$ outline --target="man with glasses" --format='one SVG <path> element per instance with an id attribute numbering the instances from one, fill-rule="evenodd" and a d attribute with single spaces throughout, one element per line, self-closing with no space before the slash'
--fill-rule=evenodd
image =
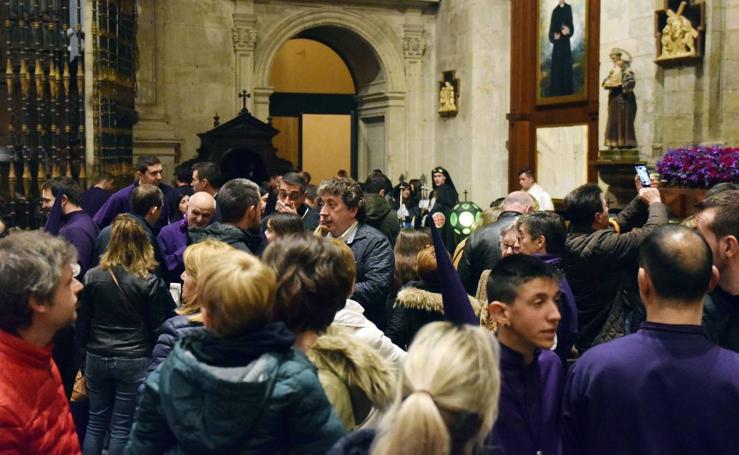
<path id="1" fill-rule="evenodd" d="M 305 230 L 312 231 L 316 229 L 320 220 L 319 210 L 312 209 L 305 203 L 307 196 L 305 178 L 301 175 L 295 172 L 291 172 L 284 175 L 279 184 L 275 212 L 296 214 L 301 217 Z M 263 219 L 262 228 L 263 233 L 266 228 L 269 215 Z"/>

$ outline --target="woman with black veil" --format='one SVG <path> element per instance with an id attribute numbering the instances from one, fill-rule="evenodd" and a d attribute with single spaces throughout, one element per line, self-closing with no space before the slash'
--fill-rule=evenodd
<path id="1" fill-rule="evenodd" d="M 439 229 L 445 244 L 450 253 L 454 251 L 457 243 L 457 239 L 450 222 L 450 215 L 453 208 L 458 202 L 458 194 L 451 177 L 446 169 L 440 166 L 432 169 L 433 189 L 431 195 L 431 201 L 429 205 L 429 219 L 425 222 L 428 227 L 430 222 L 435 222 L 438 229 Z"/>

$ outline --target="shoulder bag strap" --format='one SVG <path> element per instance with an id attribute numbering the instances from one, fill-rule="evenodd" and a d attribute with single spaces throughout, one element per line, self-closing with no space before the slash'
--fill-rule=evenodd
<path id="1" fill-rule="evenodd" d="M 138 316 L 143 328 L 146 329 L 146 324 L 144 319 L 136 308 L 128 299 L 125 293 L 119 283 L 116 276 L 110 267 L 109 272 L 119 292 L 119 295 L 126 305 L 130 307 L 134 312 Z"/>

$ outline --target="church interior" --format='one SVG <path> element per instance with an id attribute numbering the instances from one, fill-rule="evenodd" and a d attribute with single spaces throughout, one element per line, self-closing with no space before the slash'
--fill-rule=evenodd
<path id="1" fill-rule="evenodd" d="M 52 176 L 67 175 L 90 187 L 99 172 L 112 172 L 119 188 L 130 182 L 134 157 L 152 154 L 163 160 L 165 181 L 171 181 L 175 166 L 189 160 L 215 160 L 228 178 L 244 176 L 261 183 L 270 174 L 302 169 L 311 172 L 316 183 L 343 170 L 360 182 L 376 168 L 393 180 L 419 178 L 431 187 L 431 168 L 444 165 L 468 199 L 483 207 L 517 187 L 519 170 L 529 167 L 556 202 L 581 183 L 599 182 L 616 208 L 633 195 L 633 163 L 646 163 L 651 171 L 669 149 L 691 147 L 730 148 L 739 142 L 739 0 L 573 1 L 566 59 L 568 86 L 557 93 L 555 63 L 562 55 L 549 34 L 558 0 L 157 0 L 9 0 L 0 5 L 0 61 L 5 71 L 0 83 L 0 197 L 5 224 L 24 226 L 36 225 L 38 188 Z M 622 90 L 614 50 L 628 62 L 630 105 L 626 114 L 611 112 L 610 94 Z M 684 191 L 671 197 L 675 207 L 689 205 L 694 195 Z M 630 123 L 627 141 L 608 139 L 609 134 L 621 134 L 619 121 Z"/>

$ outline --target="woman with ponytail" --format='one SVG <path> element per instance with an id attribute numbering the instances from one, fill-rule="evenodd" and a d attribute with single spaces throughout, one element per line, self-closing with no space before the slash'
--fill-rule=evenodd
<path id="1" fill-rule="evenodd" d="M 443 322 L 434 322 L 423 327 L 416 335 L 401 369 L 394 402 L 383 417 L 377 430 L 370 429 L 354 432 L 338 443 L 329 453 L 335 455 L 349 454 L 448 455 L 468 455 L 481 451 L 486 436 L 491 430 L 496 417 L 500 387 L 499 368 L 499 350 L 497 342 L 484 328 Z"/>

